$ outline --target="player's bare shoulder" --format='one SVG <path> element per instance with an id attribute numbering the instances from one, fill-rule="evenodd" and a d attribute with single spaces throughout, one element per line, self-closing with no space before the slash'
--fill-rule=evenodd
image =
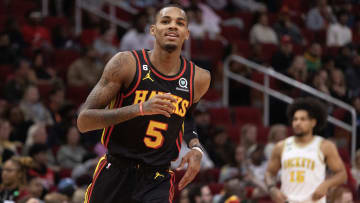
<path id="1" fill-rule="evenodd" d="M 199 101 L 202 96 L 206 93 L 210 85 L 211 77 L 211 75 L 209 71 L 198 66 L 195 66 L 195 78 L 194 80 L 195 86 L 194 92 L 195 90 L 194 97 L 194 101 L 195 103 Z"/>
<path id="2" fill-rule="evenodd" d="M 279 157 L 281 157 L 285 146 L 285 140 L 287 139 L 284 139 L 280 141 L 276 143 L 276 144 L 273 150 L 273 154 Z"/>
<path id="3" fill-rule="evenodd" d="M 334 152 L 335 151 L 337 151 L 337 148 L 334 142 L 328 139 L 323 139 L 320 145 L 320 149 L 323 153 L 326 156 Z"/>
<path id="4" fill-rule="evenodd" d="M 136 72 L 136 63 L 135 59 L 129 51 L 124 51 L 126 52 L 120 52 L 113 56 L 106 65 L 104 70 L 103 77 L 105 77 L 109 80 L 120 83 L 121 84 L 126 86 L 126 85 L 131 83 L 131 80 L 134 76 Z"/>

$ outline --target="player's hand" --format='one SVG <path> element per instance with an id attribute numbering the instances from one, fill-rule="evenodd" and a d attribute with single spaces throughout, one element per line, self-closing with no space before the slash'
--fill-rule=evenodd
<path id="1" fill-rule="evenodd" d="M 182 159 L 180 164 L 177 170 L 182 170 L 187 162 L 188 166 L 186 171 L 184 175 L 180 181 L 178 186 L 179 188 L 179 190 L 181 190 L 189 184 L 196 176 L 200 170 L 202 155 L 199 151 L 192 149 L 194 150 L 189 151 Z"/>
<path id="2" fill-rule="evenodd" d="M 319 185 L 315 191 L 312 196 L 312 199 L 315 201 L 320 199 L 326 195 L 328 190 L 328 188 L 327 184 L 323 183 Z"/>
<path id="3" fill-rule="evenodd" d="M 287 199 L 287 197 L 276 187 L 272 187 L 269 192 L 271 197 L 274 202 L 279 203 L 285 203 Z"/>
<path id="4" fill-rule="evenodd" d="M 169 94 L 159 94 L 157 95 L 156 95 L 147 101 L 143 103 L 143 111 L 144 115 L 162 114 L 163 115 L 167 117 L 171 117 L 170 116 L 175 110 L 176 109 L 174 104 L 172 103 L 177 103 L 177 101 L 174 97 Z"/>

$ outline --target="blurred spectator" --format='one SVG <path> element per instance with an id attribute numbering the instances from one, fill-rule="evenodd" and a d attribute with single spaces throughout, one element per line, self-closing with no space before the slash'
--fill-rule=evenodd
<path id="1" fill-rule="evenodd" d="M 52 67 L 48 66 L 48 64 L 43 51 L 41 50 L 36 50 L 34 53 L 32 64 L 32 67 L 36 74 L 38 84 L 48 84 L 52 82 L 56 79 L 56 72 Z"/>
<path id="2" fill-rule="evenodd" d="M 226 8 L 228 4 L 228 1 L 226 0 L 208 0 L 205 2 L 213 8 L 213 9 L 218 10 L 222 10 Z"/>
<path id="3" fill-rule="evenodd" d="M 293 47 L 291 40 L 291 38 L 287 35 L 285 35 L 281 37 L 280 46 L 278 50 L 274 53 L 271 60 L 271 64 L 274 69 L 279 72 L 285 73 L 286 71 L 290 66 L 294 58 Z"/>
<path id="4" fill-rule="evenodd" d="M 72 169 L 76 167 L 77 165 L 81 164 L 83 157 L 87 152 L 86 151 L 80 144 L 80 135 L 76 127 L 74 126 L 70 127 L 66 135 L 67 139 L 67 141 L 66 145 L 62 145 L 57 153 L 57 159 L 60 165 L 60 167 L 67 169 Z"/>
<path id="5" fill-rule="evenodd" d="M 292 22 L 290 16 L 289 10 L 287 7 L 283 7 L 280 12 L 278 21 L 273 26 L 276 33 L 279 39 L 282 39 L 283 36 L 289 36 L 291 40 L 289 40 L 297 44 L 301 45 L 305 44 L 305 40 L 303 38 L 300 30 L 297 26 L 297 25 Z"/>
<path id="6" fill-rule="evenodd" d="M 233 152 L 234 154 L 234 147 L 228 136 L 228 135 L 224 128 L 219 127 L 215 129 L 213 134 L 211 143 L 209 145 L 209 149 L 212 149 L 209 151 L 209 155 L 211 159 L 214 163 L 216 167 L 221 167 L 231 162 L 232 157 L 231 159 Z"/>
<path id="7" fill-rule="evenodd" d="M 260 145 L 256 145 L 256 147 L 252 148 L 248 153 L 250 158 L 249 159 L 248 165 L 247 174 L 245 178 L 245 181 L 253 187 L 254 189 L 251 195 L 251 198 L 257 198 L 264 197 L 267 193 L 267 189 L 265 183 L 265 175 L 267 164 L 264 153 L 264 146 Z"/>
<path id="8" fill-rule="evenodd" d="M 8 36 L 10 41 L 11 48 L 18 54 L 22 54 L 22 50 L 25 46 L 25 44 L 23 36 L 18 23 L 16 19 L 11 17 L 7 19 L 4 26 L 4 34 L 5 32 Z"/>
<path id="9" fill-rule="evenodd" d="M 48 147 L 44 144 L 35 144 L 30 147 L 29 152 L 29 156 L 33 158 L 34 162 L 34 167 L 29 171 L 29 175 L 40 178 L 42 182 L 43 186 L 46 190 L 49 190 L 54 186 L 55 182 L 55 174 L 53 170 L 48 167 L 48 156 L 47 151 L 48 153 Z"/>
<path id="10" fill-rule="evenodd" d="M 19 142 L 14 142 L 9 140 L 11 131 L 12 131 L 12 127 L 9 121 L 1 119 L 0 120 L 0 165 L 5 162 L 13 156 L 18 154 L 18 149 L 23 145 Z"/>
<path id="11" fill-rule="evenodd" d="M 232 106 L 241 106 L 250 105 L 251 101 L 250 92 L 250 87 L 232 79 L 230 79 L 229 92 L 229 105 Z M 252 73 L 251 69 L 242 64 L 235 61 L 231 61 L 229 64 L 230 68 L 231 71 L 244 77 L 251 79 L 251 75 Z M 243 96 L 239 97 L 238 95 L 240 92 Z"/>
<path id="12" fill-rule="evenodd" d="M 15 69 L 14 76 L 6 82 L 3 92 L 5 99 L 12 103 L 17 103 L 21 99 L 25 89 L 28 85 L 37 83 L 37 80 L 35 72 L 30 68 L 30 62 L 25 59 L 22 58 L 17 60 L 17 62 L 14 67 Z"/>
<path id="13" fill-rule="evenodd" d="M 25 154 L 29 152 L 30 151 L 28 151 L 31 146 L 35 144 L 41 144 L 45 145 L 47 142 L 48 135 L 46 129 L 46 125 L 43 123 L 35 123 L 29 128 L 26 142 L 25 143 L 25 147 L 24 152 Z"/>
<path id="14" fill-rule="evenodd" d="M 67 75 L 68 85 L 73 86 L 84 86 L 93 87 L 96 83 L 100 77 L 103 69 L 103 64 L 99 62 L 98 54 L 95 48 L 93 47 L 88 47 L 83 49 L 83 56 L 72 63 L 69 68 Z"/>
<path id="15" fill-rule="evenodd" d="M 315 42 L 316 43 L 312 43 L 311 45 L 305 53 L 304 56 L 306 61 L 307 69 L 310 72 L 314 72 L 318 71 L 321 67 L 322 48 L 321 45 Z"/>
<path id="16" fill-rule="evenodd" d="M 94 46 L 94 48 L 104 61 L 108 61 L 111 57 L 117 53 L 118 49 L 115 45 L 114 47 L 114 41 L 116 37 L 116 31 L 114 28 L 110 28 L 108 29 L 103 29 L 100 34 L 101 34 L 94 42 L 93 48 Z"/>
<path id="17" fill-rule="evenodd" d="M 204 144 L 206 146 L 208 143 L 210 139 L 209 140 L 210 137 L 209 136 L 211 128 L 211 116 L 207 108 L 201 105 L 198 105 L 194 113 L 194 119 L 196 126 L 196 128 L 200 142 Z"/>
<path id="18" fill-rule="evenodd" d="M 179 201 L 177 202 L 182 203 L 192 203 L 190 202 L 189 193 L 189 187 L 186 187 L 188 188 L 184 188 L 181 192 L 180 190 Z"/>
<path id="19" fill-rule="evenodd" d="M 335 46 L 343 46 L 352 41 L 352 32 L 348 26 L 347 24 L 348 20 L 348 15 L 345 11 L 341 11 L 338 15 L 338 21 L 330 26 L 328 29 L 327 34 L 327 43 L 326 43 L 328 47 Z"/>
<path id="20" fill-rule="evenodd" d="M 26 42 L 33 48 L 42 48 L 40 47 L 47 48 L 51 48 L 51 35 L 49 29 L 42 24 L 43 17 L 40 11 L 33 11 L 31 12 L 30 12 L 26 19 L 29 21 L 22 27 L 22 31 L 24 38 L 25 42 Z"/>
<path id="21" fill-rule="evenodd" d="M 33 167 L 33 160 L 28 157 L 19 157 L 15 156 L 6 161 L 2 169 L 1 173 L 2 177 L 2 181 L 0 185 L 0 202 L 15 202 L 23 197 L 25 188 L 27 184 L 27 171 Z"/>
<path id="22" fill-rule="evenodd" d="M 48 98 L 47 108 L 49 109 L 51 115 L 53 120 L 55 123 L 56 124 L 60 123 L 62 120 L 60 113 L 61 108 L 65 105 L 65 89 L 61 86 L 55 86 L 50 92 Z"/>
<path id="23" fill-rule="evenodd" d="M 37 177 L 31 177 L 30 181 L 29 182 L 26 191 L 27 189 L 27 197 L 35 198 L 38 199 L 42 199 L 44 196 L 46 192 L 45 188 L 43 187 L 41 178 Z"/>
<path id="24" fill-rule="evenodd" d="M 54 123 L 54 122 L 51 117 L 50 113 L 43 104 L 39 101 L 40 97 L 38 88 L 36 86 L 30 85 L 25 89 L 25 91 L 23 97 L 20 103 L 20 107 L 24 113 L 25 117 L 26 120 L 30 120 L 34 122 L 42 122 L 50 125 Z"/>
<path id="25" fill-rule="evenodd" d="M 188 12 L 189 20 L 188 28 L 190 32 L 190 37 L 194 39 L 204 39 L 208 37 L 211 39 L 215 39 L 215 37 L 219 34 L 221 30 L 220 30 L 219 26 L 214 26 L 210 24 L 206 24 L 201 9 L 197 7 L 193 8 Z"/>
<path id="26" fill-rule="evenodd" d="M 237 178 L 234 178 L 227 180 L 224 185 L 224 192 L 215 196 L 214 199 L 213 203 L 237 203 L 246 202 L 248 201 L 244 199 L 245 194 L 244 190 L 245 192 L 244 184 Z"/>
<path id="27" fill-rule="evenodd" d="M 240 145 L 244 147 L 245 151 L 246 158 L 248 158 L 248 154 L 250 150 L 252 150 L 256 147 L 257 139 L 257 128 L 255 125 L 251 124 L 247 124 L 243 125 L 240 131 Z"/>
<path id="28" fill-rule="evenodd" d="M 149 30 L 146 30 L 146 25 L 147 27 L 149 17 L 148 17 L 146 13 L 140 13 L 135 16 L 134 17 L 134 23 L 133 28 L 129 29 L 123 36 L 120 43 L 120 51 L 125 51 L 136 50 L 145 48 L 146 49 L 152 49 L 154 45 L 154 37 L 150 35 Z"/>
<path id="29" fill-rule="evenodd" d="M 80 186 L 85 186 L 87 187 L 90 182 L 91 184 L 91 182 L 93 175 L 95 169 L 100 158 L 93 154 L 87 154 L 87 155 L 83 157 L 82 164 L 79 165 L 75 167 L 72 171 L 71 178 L 76 181 L 77 185 Z"/>
<path id="30" fill-rule="evenodd" d="M 352 60 L 352 66 L 346 69 L 346 73 L 347 85 L 352 94 L 359 94 L 360 92 L 360 54 L 356 54 Z"/>
<path id="31" fill-rule="evenodd" d="M 263 48 L 261 44 L 260 43 L 256 43 L 251 45 L 251 51 L 249 59 L 252 61 L 261 65 L 265 65 L 266 64 L 266 60 L 263 53 Z M 250 71 L 252 70 L 250 69 L 249 69 Z"/>
<path id="32" fill-rule="evenodd" d="M 11 47 L 10 35 L 4 32 L 0 32 L 0 65 L 10 65 L 15 63 L 16 58 L 16 54 L 15 50 Z"/>
<path id="33" fill-rule="evenodd" d="M 278 40 L 275 31 L 269 26 L 268 17 L 266 13 L 258 13 L 256 24 L 254 24 L 250 31 L 250 43 L 254 44 L 257 43 L 264 44 L 262 43 L 269 44 L 278 44 Z"/>
<path id="34" fill-rule="evenodd" d="M 329 72 L 334 69 L 335 69 L 335 60 L 333 56 L 327 55 L 328 56 L 324 56 L 322 60 L 322 69 L 324 69 L 328 72 Z"/>
<path id="35" fill-rule="evenodd" d="M 73 179 L 67 177 L 60 180 L 57 186 L 57 188 L 58 192 L 65 195 L 70 199 L 71 199 L 75 191 L 76 187 L 76 185 Z"/>
<path id="36" fill-rule="evenodd" d="M 72 198 L 72 203 L 81 203 L 85 202 L 85 196 L 86 190 L 83 188 L 79 188 L 77 189 L 76 189 Z"/>
<path id="37" fill-rule="evenodd" d="M 345 77 L 343 73 L 340 69 L 334 69 L 334 70 L 330 72 L 330 76 L 331 86 L 330 90 L 331 96 L 332 96 L 341 100 L 345 102 L 349 102 L 349 93 L 346 84 Z"/>
<path id="38" fill-rule="evenodd" d="M 246 11 L 255 12 L 266 12 L 267 10 L 266 5 L 262 3 L 255 0 L 231 0 L 232 4 L 241 9 Z"/>
<path id="39" fill-rule="evenodd" d="M 355 108 L 356 114 L 355 121 L 357 129 L 357 137 L 360 137 L 360 95 L 358 95 L 351 98 L 351 105 Z M 352 124 L 352 115 L 349 111 L 346 115 L 344 120 L 348 122 L 346 123 Z M 356 149 L 359 149 L 360 147 L 360 139 L 355 140 L 357 141 L 356 145 Z"/>
<path id="40" fill-rule="evenodd" d="M 309 10 L 309 11 L 306 18 L 306 25 L 308 29 L 314 31 L 318 31 L 326 29 L 329 24 L 337 22 L 336 21 L 336 19 L 332 12 L 332 11 L 331 7 L 327 4 L 327 0 L 317 0 L 317 6 Z"/>
<path id="41" fill-rule="evenodd" d="M 356 180 L 357 186 L 358 189 L 360 185 L 360 150 L 359 148 L 356 152 L 355 162 L 352 167 L 351 172 L 351 173 L 353 177 Z"/>
<path id="42" fill-rule="evenodd" d="M 350 66 L 351 68 L 353 57 L 354 59 L 353 48 L 352 44 L 348 44 L 343 46 L 338 49 L 338 52 L 335 58 L 335 65 L 336 67 L 341 69 L 342 71 L 346 71 Z"/>
<path id="43" fill-rule="evenodd" d="M 32 121 L 26 121 L 25 118 L 24 113 L 19 106 L 15 105 L 17 106 L 10 107 L 7 114 L 8 114 L 7 117 L 12 126 L 13 126 L 12 131 L 10 138 L 13 141 L 18 141 L 24 144 L 27 138 L 27 134 L 28 130 L 33 123 Z"/>
<path id="44" fill-rule="evenodd" d="M 268 161 L 270 159 L 274 146 L 275 148 L 276 143 L 286 138 L 287 134 L 287 128 L 285 125 L 281 124 L 276 124 L 271 126 L 268 137 L 268 142 L 266 145 L 264 151 L 265 157 Z"/>
<path id="45" fill-rule="evenodd" d="M 322 69 L 315 73 L 311 81 L 311 85 L 316 89 L 326 94 L 330 94 L 330 82 L 328 74 L 326 70 Z"/>
<path id="46" fill-rule="evenodd" d="M 76 50 L 80 49 L 80 45 L 79 43 L 76 39 L 74 28 L 73 26 L 61 25 L 57 25 L 52 31 L 52 37 L 53 41 L 52 42 L 55 48 L 58 49 L 76 49 Z"/>
<path id="47" fill-rule="evenodd" d="M 247 169 L 246 164 L 246 156 L 244 147 L 243 147 L 240 145 L 238 145 L 235 150 L 231 163 L 228 164 L 222 167 L 220 172 L 219 179 L 219 183 L 224 183 L 226 180 L 239 176 L 241 177 L 246 175 Z"/>
<path id="48" fill-rule="evenodd" d="M 212 203 L 213 196 L 210 189 L 208 185 L 196 185 L 190 189 L 189 194 L 190 203 Z"/>
<path id="49" fill-rule="evenodd" d="M 339 186 L 335 188 L 329 194 L 329 203 L 352 203 L 354 202 L 353 197 L 353 195 L 350 189 L 344 186 Z"/>
<path id="50" fill-rule="evenodd" d="M 45 203 L 69 203 L 69 198 L 65 195 L 55 192 L 54 192 L 47 194 L 44 198 Z"/>
<path id="51" fill-rule="evenodd" d="M 304 57 L 299 55 L 295 57 L 291 65 L 288 69 L 287 72 L 288 76 L 289 76 L 296 80 L 300 82 L 306 83 L 308 75 L 307 70 L 306 62 Z"/>
<path id="52" fill-rule="evenodd" d="M 191 0 L 190 8 L 197 8 L 201 10 L 202 17 L 202 21 L 204 25 L 206 25 L 208 31 L 212 31 L 208 34 L 210 34 L 210 38 L 214 38 L 216 36 L 212 36 L 211 33 L 216 34 L 221 32 L 221 29 L 220 24 L 222 20 L 220 16 L 209 6 L 201 1 L 202 0 Z"/>

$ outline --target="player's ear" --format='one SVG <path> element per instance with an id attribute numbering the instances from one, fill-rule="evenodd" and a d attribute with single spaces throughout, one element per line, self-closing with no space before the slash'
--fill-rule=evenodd
<path id="1" fill-rule="evenodd" d="M 317 123 L 316 119 L 312 119 L 311 124 L 314 129 Z"/>
<path id="2" fill-rule="evenodd" d="M 188 40 L 190 36 L 190 32 L 188 28 L 187 31 L 185 39 Z"/>
<path id="3" fill-rule="evenodd" d="M 150 34 L 153 36 L 155 36 L 155 26 L 153 23 L 150 27 Z"/>

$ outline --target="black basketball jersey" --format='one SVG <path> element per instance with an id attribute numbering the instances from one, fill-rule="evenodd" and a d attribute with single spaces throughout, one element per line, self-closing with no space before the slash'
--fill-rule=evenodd
<path id="1" fill-rule="evenodd" d="M 115 156 L 141 160 L 147 164 L 155 166 L 168 164 L 178 157 L 181 145 L 184 125 L 185 114 L 192 104 L 193 100 L 194 71 L 195 67 L 192 62 L 188 61 L 184 57 L 180 57 L 181 63 L 179 72 L 173 76 L 165 76 L 154 67 L 151 63 L 146 49 L 137 51 L 131 51 L 136 60 L 136 73 L 132 82 L 126 91 L 120 91 L 107 108 L 118 108 L 143 102 L 158 94 L 170 93 L 177 101 L 176 105 L 176 110 L 169 118 L 163 115 L 150 115 L 140 116 L 122 123 L 103 129 L 102 142 L 108 149 L 108 153 Z"/>

